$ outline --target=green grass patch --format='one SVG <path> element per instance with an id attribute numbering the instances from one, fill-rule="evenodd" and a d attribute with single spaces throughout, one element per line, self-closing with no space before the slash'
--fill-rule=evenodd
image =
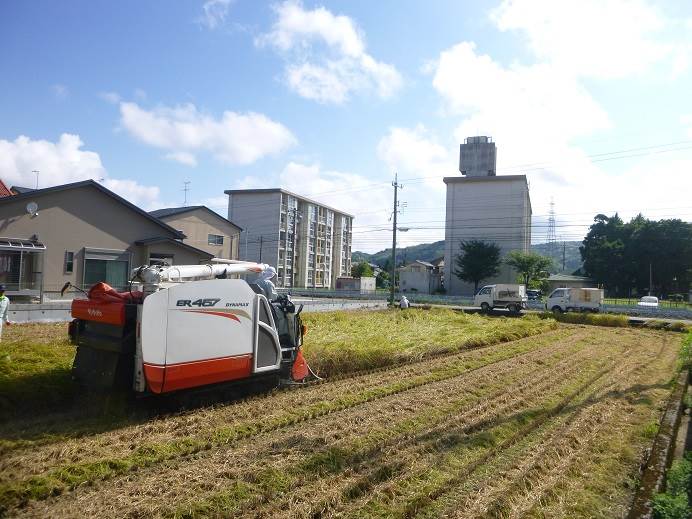
<path id="1" fill-rule="evenodd" d="M 496 317 L 492 318 L 445 309 L 434 308 L 429 310 L 420 309 L 376 311 L 341 312 L 308 314 L 303 317 L 308 329 L 304 345 L 304 353 L 312 369 L 326 376 L 401 363 L 443 353 L 513 340 L 541 333 L 554 328 L 555 324 L 530 316 L 519 318 Z"/>
<path id="2" fill-rule="evenodd" d="M 67 324 L 21 324 L 5 328 L 0 346 L 0 421 L 16 414 L 26 414 L 53 408 L 75 395 L 75 390 L 70 373 L 76 348 L 67 341 Z"/>
<path id="3" fill-rule="evenodd" d="M 654 519 L 686 519 L 692 517 L 692 484 L 692 452 L 688 451 L 683 459 L 674 461 L 666 476 L 666 492 L 658 494 L 654 497 L 653 503 L 654 515 Z"/>

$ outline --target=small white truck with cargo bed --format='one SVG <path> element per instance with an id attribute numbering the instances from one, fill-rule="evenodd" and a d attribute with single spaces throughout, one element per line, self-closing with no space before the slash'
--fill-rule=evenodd
<path id="1" fill-rule="evenodd" d="M 545 307 L 554 313 L 573 312 L 600 312 L 601 306 L 603 302 L 604 294 L 602 289 L 594 288 L 556 288 L 548 297 Z"/>
<path id="2" fill-rule="evenodd" d="M 519 314 L 527 305 L 527 300 L 526 289 L 524 285 L 514 284 L 495 284 L 493 285 L 486 285 L 479 290 L 474 297 L 474 306 L 480 307 L 481 311 L 485 313 L 497 308 L 507 309 L 512 313 Z"/>

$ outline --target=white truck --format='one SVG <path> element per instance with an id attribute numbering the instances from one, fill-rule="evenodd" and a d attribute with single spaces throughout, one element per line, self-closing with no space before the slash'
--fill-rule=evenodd
<path id="1" fill-rule="evenodd" d="M 526 289 L 524 285 L 514 284 L 496 284 L 492 285 L 487 285 L 481 288 L 474 297 L 474 306 L 480 307 L 483 312 L 488 312 L 493 309 L 498 308 L 506 308 L 512 313 L 519 314 L 527 305 L 527 300 Z"/>
<path id="2" fill-rule="evenodd" d="M 579 312 L 599 312 L 603 302 L 604 294 L 602 289 L 594 288 L 557 288 L 548 296 L 545 307 L 554 313 L 560 313 L 572 311 Z"/>

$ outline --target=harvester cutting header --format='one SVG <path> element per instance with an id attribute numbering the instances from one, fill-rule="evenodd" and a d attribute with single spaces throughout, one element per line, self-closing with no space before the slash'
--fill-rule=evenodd
<path id="1" fill-rule="evenodd" d="M 145 266 L 134 269 L 129 291 L 119 292 L 104 283 L 97 283 L 86 293 L 88 299 L 73 299 L 69 337 L 78 346 L 72 373 L 81 384 L 93 389 L 132 389 L 136 392 L 158 394 L 223 382 L 269 378 L 277 381 L 302 381 L 308 376 L 309 370 L 301 351 L 304 329 L 300 317 L 301 307 L 297 310 L 288 296 L 278 296 L 270 280 L 275 274 L 274 268 L 264 264 L 231 261 L 221 264 L 161 266 Z M 250 279 L 228 279 L 240 276 Z"/>

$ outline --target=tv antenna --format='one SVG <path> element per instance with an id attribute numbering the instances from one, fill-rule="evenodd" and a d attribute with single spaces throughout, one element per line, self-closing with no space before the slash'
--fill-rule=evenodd
<path id="1" fill-rule="evenodd" d="M 185 181 L 183 182 L 184 186 L 183 190 L 184 192 L 184 206 L 187 206 L 187 196 L 189 189 L 190 191 L 189 184 L 192 182 L 190 181 Z"/>

